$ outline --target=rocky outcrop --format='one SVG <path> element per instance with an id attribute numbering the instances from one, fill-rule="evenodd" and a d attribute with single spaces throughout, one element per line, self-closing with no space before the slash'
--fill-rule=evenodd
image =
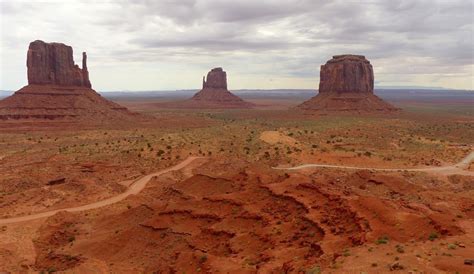
<path id="1" fill-rule="evenodd" d="M 203 84 L 202 88 L 205 89 L 223 89 L 227 90 L 227 75 L 225 71 L 223 71 L 223 69 L 219 67 L 220 68 L 215 68 L 208 72 L 207 77 L 208 78 L 203 78 Z"/>
<path id="2" fill-rule="evenodd" d="M 364 56 L 358 55 L 336 55 L 324 65 L 321 65 L 319 91 L 321 93 L 373 93 L 374 85 L 374 75 L 372 66 L 368 60 Z"/>
<path id="3" fill-rule="evenodd" d="M 374 75 L 372 66 L 368 60 L 363 56 L 359 55 L 336 55 L 325 64 L 321 66 L 320 75 L 319 94 L 298 106 L 297 108 L 308 111 L 363 112 L 389 112 L 398 110 L 381 99 L 374 94 Z"/>
<path id="4" fill-rule="evenodd" d="M 37 39 L 36 41 L 30 43 L 27 55 L 28 84 L 47 85 L 74 86 L 91 88 L 91 85 L 87 68 L 87 57 L 85 51 L 83 54 L 82 69 L 74 63 L 73 56 L 73 51 L 72 47 L 61 43 L 46 43 Z"/>
<path id="5" fill-rule="evenodd" d="M 227 74 L 223 69 L 219 67 L 220 68 L 214 68 L 207 74 L 207 78 L 203 78 L 203 86 L 202 90 L 195 94 L 190 100 L 193 103 L 198 107 L 207 108 L 248 108 L 254 105 L 243 100 L 239 97 L 231 93 L 227 88 Z"/>
<path id="6" fill-rule="evenodd" d="M 115 103 L 104 98 L 91 88 L 87 66 L 87 56 L 85 51 L 82 56 L 82 69 L 74 64 L 72 47 L 59 43 L 47 43 L 38 40 L 30 43 L 27 56 L 28 85 L 20 89 L 11 96 L 0 101 L 0 120 L 70 120 L 88 123 L 105 123 L 119 121 L 136 121 L 140 116 Z"/>
<path id="7" fill-rule="evenodd" d="M 203 77 L 202 89 L 194 95 L 191 99 L 181 102 L 176 102 L 168 107 L 187 108 L 211 108 L 215 109 L 236 108 L 250 108 L 254 106 L 253 104 L 245 101 L 230 92 L 227 88 L 227 74 L 221 67 L 215 68 L 208 72 L 207 77 Z"/>

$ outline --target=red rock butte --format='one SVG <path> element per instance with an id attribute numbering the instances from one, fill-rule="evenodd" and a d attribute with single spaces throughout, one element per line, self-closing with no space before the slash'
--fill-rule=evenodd
<path id="1" fill-rule="evenodd" d="M 369 61 L 363 56 L 359 55 L 336 55 L 324 65 L 321 66 L 320 75 L 319 94 L 298 106 L 298 108 L 308 111 L 363 112 L 388 112 L 395 111 L 398 109 L 374 95 L 374 77 L 373 68 Z"/>
<path id="2" fill-rule="evenodd" d="M 75 64 L 73 58 L 73 51 L 72 47 L 61 43 L 46 43 L 37 39 L 36 41 L 30 43 L 27 55 L 28 83 L 31 85 L 35 84 L 44 85 L 48 84 L 52 85 L 69 86 L 78 86 L 91 88 L 91 84 L 89 78 L 89 74 L 87 68 L 87 55 L 83 51 L 82 69 Z"/>
<path id="3" fill-rule="evenodd" d="M 239 97 L 231 93 L 227 88 L 227 74 L 221 67 L 213 69 L 207 74 L 207 78 L 203 77 L 202 89 L 194 95 L 191 99 L 187 100 L 187 106 L 191 107 L 202 108 L 250 108 L 254 105 L 252 103 L 244 101 Z"/>
<path id="4" fill-rule="evenodd" d="M 39 40 L 30 43 L 27 55 L 27 65 L 28 85 L 20 89 L 11 96 L 0 101 L 0 120 L 22 120 L 26 119 L 53 120 L 63 119 L 96 122 L 105 122 L 109 120 L 128 120 L 136 115 L 125 108 L 104 98 L 91 88 L 87 66 L 87 56 L 85 51 L 82 55 L 82 69 L 74 63 L 72 47 L 61 43 L 46 43 Z"/>

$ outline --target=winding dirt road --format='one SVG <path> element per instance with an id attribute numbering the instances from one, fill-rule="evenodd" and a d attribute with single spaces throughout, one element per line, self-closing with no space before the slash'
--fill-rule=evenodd
<path id="1" fill-rule="evenodd" d="M 120 194 L 107 199 L 92 203 L 76 207 L 53 210 L 45 212 L 29 215 L 23 216 L 4 219 L 0 219 L 0 225 L 29 221 L 52 216 L 58 212 L 62 211 L 75 212 L 89 210 L 98 208 L 113 204 L 123 200 L 130 195 L 135 195 L 142 191 L 150 180 L 155 176 L 159 176 L 168 172 L 173 171 L 179 170 L 187 166 L 193 161 L 203 157 L 188 157 L 187 159 L 180 163 L 172 167 L 144 176 L 137 180 L 124 192 Z"/>
<path id="2" fill-rule="evenodd" d="M 345 166 L 322 164 L 305 164 L 293 167 L 272 167 L 273 169 L 282 170 L 297 170 L 309 168 L 332 168 L 341 169 L 362 170 L 385 171 L 399 172 L 406 171 L 424 172 L 441 173 L 447 175 L 457 174 L 464 175 L 469 175 L 474 176 L 474 171 L 465 170 L 468 166 L 474 159 L 474 151 L 473 151 L 458 163 L 450 166 L 433 167 L 417 168 L 383 168 L 363 167 Z"/>

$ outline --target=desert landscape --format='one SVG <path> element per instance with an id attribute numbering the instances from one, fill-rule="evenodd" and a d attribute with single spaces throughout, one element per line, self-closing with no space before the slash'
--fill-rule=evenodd
<path id="1" fill-rule="evenodd" d="M 198 70 L 209 71 L 200 84 L 200 75 L 195 75 L 194 89 L 173 90 L 96 92 L 94 79 L 93 54 L 82 53 L 82 66 L 75 65 L 73 47 L 61 42 L 47 42 L 34 39 L 28 45 L 19 45 L 26 53 L 26 86 L 0 96 L 0 143 L 0 273 L 379 273 L 474 273 L 474 94 L 472 89 L 378 88 L 377 62 L 367 55 L 340 53 L 324 56 L 313 82 L 314 89 L 239 89 L 239 73 L 218 64 Z"/>

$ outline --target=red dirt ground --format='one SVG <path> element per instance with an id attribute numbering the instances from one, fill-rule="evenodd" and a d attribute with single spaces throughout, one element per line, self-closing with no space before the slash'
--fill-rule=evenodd
<path id="1" fill-rule="evenodd" d="M 157 110 L 145 104 L 134 104 L 140 110 L 157 117 L 156 122 L 96 129 L 86 128 L 44 130 L 40 128 L 16 131 L 6 126 L 0 142 L 0 161 L 2 216 L 19 216 L 54 209 L 85 204 L 121 193 L 135 178 L 174 165 L 190 155 L 206 157 L 181 170 L 168 173 L 153 179 L 141 193 L 106 207 L 75 213 L 61 212 L 46 219 L 0 226 L 0 270 L 12 272 L 119 273 L 380 273 L 395 271 L 402 273 L 472 273 L 473 266 L 463 263 L 474 255 L 474 193 L 472 176 L 414 172 L 387 172 L 366 170 L 306 169 L 295 171 L 275 170 L 270 167 L 280 165 L 296 165 L 307 162 L 382 167 L 442 165 L 456 163 L 472 148 L 472 118 L 464 116 L 462 121 L 453 122 L 450 114 L 436 119 L 424 113 L 398 113 L 394 116 L 364 116 L 354 117 L 308 116 L 274 108 L 240 111 L 189 111 Z M 61 175 L 67 179 L 63 184 L 49 186 L 47 182 Z"/>

